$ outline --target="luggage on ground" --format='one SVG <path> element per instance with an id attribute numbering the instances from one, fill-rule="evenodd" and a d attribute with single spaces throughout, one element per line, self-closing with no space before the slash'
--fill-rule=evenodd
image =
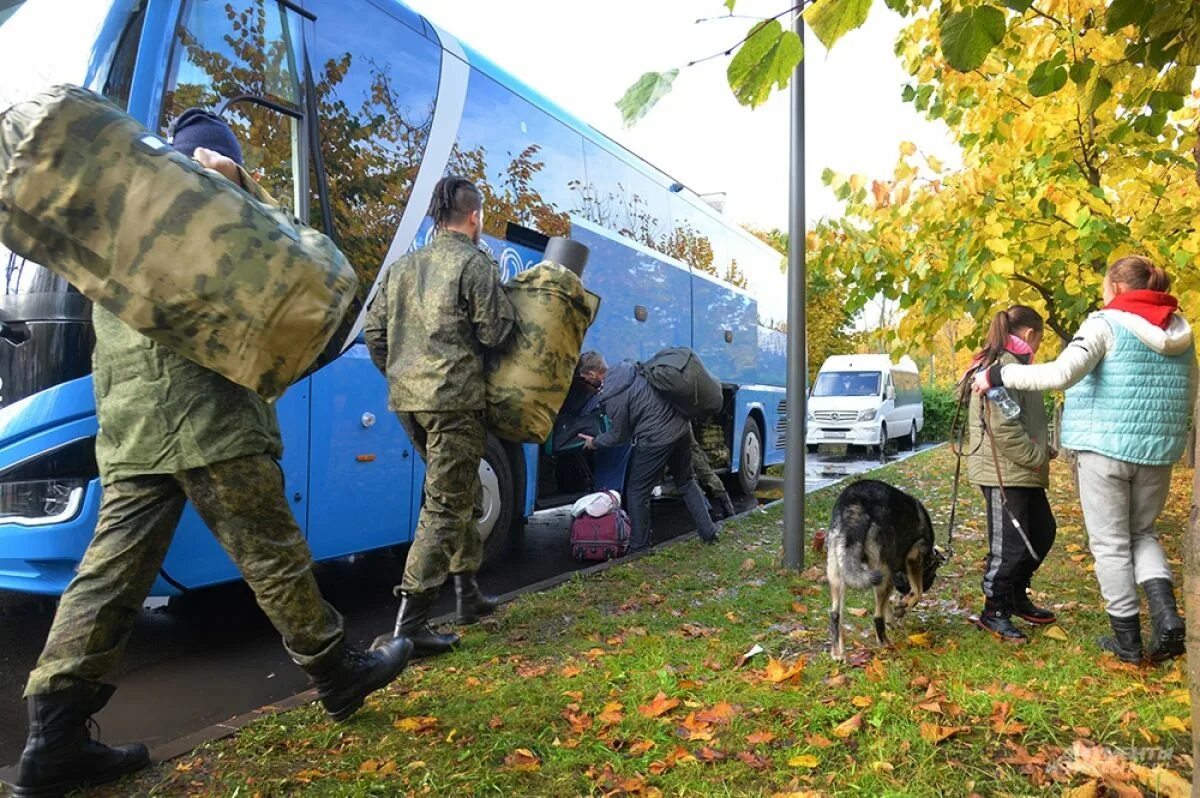
<path id="1" fill-rule="evenodd" d="M 593 560 L 597 562 L 624 556 L 629 550 L 630 523 L 628 514 L 620 508 L 620 498 L 615 491 L 606 491 L 611 502 L 603 503 L 590 497 L 585 497 L 575 504 L 587 502 L 586 508 L 571 521 L 571 556 L 579 560 Z M 611 506 L 611 510 L 600 516 L 592 516 L 592 508 L 602 508 L 602 506 Z M 598 493 L 594 497 L 603 497 L 606 493 Z"/>
<path id="2" fill-rule="evenodd" d="M 76 86 L 57 86 L 0 113 L 0 240 L 13 251 L 55 272 L 134 329 L 174 351 L 270 399 L 278 397 L 313 364 L 363 290 L 351 266 L 329 238 L 294 221 L 287 212 L 251 198 L 243 189 L 176 151 L 102 96 Z"/>
<path id="3" fill-rule="evenodd" d="M 599 308 L 600 298 L 585 290 L 579 277 L 562 266 L 546 261 L 515 276 L 503 287 L 517 314 L 512 340 L 501 350 L 490 354 L 485 367 L 486 395 L 486 425 L 498 437 L 517 442 L 542 443 L 550 437 L 557 414 L 566 399 L 580 354 L 584 337 Z"/>
<path id="4" fill-rule="evenodd" d="M 676 347 L 662 350 L 641 365 L 642 373 L 653 388 L 687 417 L 693 419 L 702 419 L 720 412 L 723 404 L 722 384 L 708 371 L 696 353 L 688 347 Z"/>

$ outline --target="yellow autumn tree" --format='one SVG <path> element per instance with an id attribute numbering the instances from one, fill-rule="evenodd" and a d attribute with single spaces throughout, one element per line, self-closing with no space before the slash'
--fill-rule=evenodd
<path id="1" fill-rule="evenodd" d="M 1038 4 L 1039 14 L 1010 14 L 1004 36 L 977 71 L 959 72 L 947 63 L 939 47 L 937 17 L 920 14 L 903 31 L 895 48 L 912 78 L 903 95 L 928 117 L 946 122 L 963 151 L 963 169 L 954 171 L 903 142 L 894 174 L 880 179 L 824 172 L 823 179 L 845 203 L 845 218 L 821 223 L 807 239 L 814 266 L 839 272 L 851 290 L 851 306 L 860 307 L 880 294 L 898 300 L 909 321 L 899 327 L 906 345 L 929 345 L 946 324 L 964 315 L 982 321 L 999 307 L 1018 300 L 1043 310 L 1053 331 L 1065 340 L 1099 302 L 1104 267 L 1115 257 L 1130 252 L 1145 253 L 1170 270 L 1185 309 L 1200 307 L 1200 188 L 1193 157 L 1200 91 L 1176 100 L 1180 85 L 1192 86 L 1196 68 L 1176 65 L 1160 70 L 1131 63 L 1124 45 L 1092 24 L 1107 11 L 1103 0 L 1049 0 Z M 978 324 L 962 343 L 973 347 L 985 325 Z M 1138 97 L 1132 104 L 1117 103 L 1116 97 Z"/>

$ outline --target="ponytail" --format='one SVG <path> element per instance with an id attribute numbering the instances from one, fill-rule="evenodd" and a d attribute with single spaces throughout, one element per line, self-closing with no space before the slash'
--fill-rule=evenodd
<path id="1" fill-rule="evenodd" d="M 1027 329 L 1039 332 L 1044 331 L 1044 321 L 1038 312 L 1026 305 L 1014 305 L 1007 310 L 999 312 L 993 317 L 986 334 L 983 348 L 976 355 L 971 366 L 960 385 L 960 399 L 965 401 L 971 389 L 971 380 L 977 370 L 987 368 L 994 364 L 1008 348 L 1010 336 Z"/>
<path id="2" fill-rule="evenodd" d="M 439 180 L 434 188 L 429 210 L 435 229 L 441 230 L 450 225 L 461 224 L 471 213 L 482 209 L 482 196 L 478 188 L 469 180 L 456 176 L 447 176 Z"/>
<path id="3" fill-rule="evenodd" d="M 1111 283 L 1119 284 L 1130 290 L 1148 290 L 1165 293 L 1169 291 L 1171 280 L 1165 270 L 1153 264 L 1148 258 L 1138 255 L 1131 255 L 1119 259 L 1110 265 L 1107 271 L 1107 277 Z"/>

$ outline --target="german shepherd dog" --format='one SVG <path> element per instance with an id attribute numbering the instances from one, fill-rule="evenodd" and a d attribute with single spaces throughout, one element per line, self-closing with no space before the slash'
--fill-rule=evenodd
<path id="1" fill-rule="evenodd" d="M 898 609 L 899 615 L 916 605 L 932 583 L 936 560 L 933 529 L 929 515 L 920 501 L 888 484 L 874 480 L 862 480 L 851 484 L 843 490 L 834 507 L 827 539 L 827 573 L 831 596 L 830 625 L 832 658 L 844 660 L 842 621 L 846 588 L 864 589 L 872 586 L 875 593 L 874 621 L 877 638 L 881 645 L 890 645 L 884 624 L 895 622 L 889 596 L 899 583 L 905 592 Z"/>

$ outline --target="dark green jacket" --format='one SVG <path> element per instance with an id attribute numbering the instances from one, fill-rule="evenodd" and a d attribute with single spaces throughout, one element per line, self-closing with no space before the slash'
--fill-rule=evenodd
<path id="1" fill-rule="evenodd" d="M 96 343 L 93 355 L 93 375 L 99 430 L 95 449 L 103 485 L 140 475 L 168 474 L 244 456 L 267 453 L 278 459 L 284 451 L 274 408 L 257 394 L 177 354 L 128 327 L 114 315 L 95 304 L 93 314 Z M 272 201 L 247 175 L 243 175 L 243 187 L 265 201 Z"/>
<path id="2" fill-rule="evenodd" d="M 984 430 L 980 415 L 983 404 L 981 395 L 972 392 L 969 407 L 968 430 L 968 477 L 977 486 L 997 487 L 1002 479 L 1005 487 L 1049 487 L 1049 460 L 1048 427 L 1043 397 L 1041 391 L 1024 391 L 1007 388 L 1010 395 L 1021 407 L 1020 415 L 1010 420 L 1004 418 L 999 409 L 989 402 L 987 419 L 995 442 L 995 450 Z M 1014 354 L 1006 352 L 998 360 L 999 365 L 1022 363 Z"/>
<path id="3" fill-rule="evenodd" d="M 463 233 L 443 231 L 427 246 L 394 261 L 370 306 L 364 325 L 364 335 L 372 361 L 386 376 L 389 387 L 389 409 L 398 412 L 419 412 L 481 410 L 485 407 L 484 349 L 499 347 L 511 335 L 516 312 L 501 285 L 496 264 Z"/>

